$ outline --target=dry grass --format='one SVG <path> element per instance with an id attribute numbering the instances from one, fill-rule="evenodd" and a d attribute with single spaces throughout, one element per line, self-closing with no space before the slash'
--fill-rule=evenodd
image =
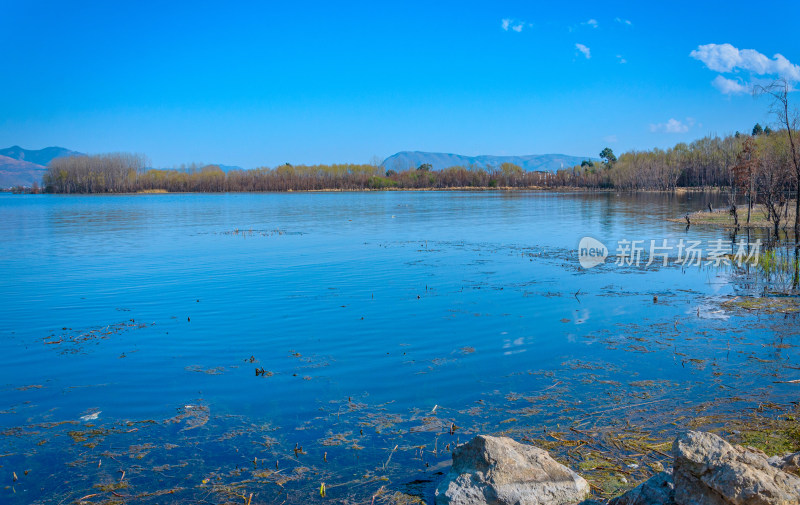
<path id="1" fill-rule="evenodd" d="M 712 211 L 697 211 L 689 214 L 689 218 L 691 225 L 709 225 L 730 228 L 735 228 L 735 223 L 734 218 L 729 209 L 723 209 Z M 766 210 L 763 205 L 755 205 L 751 211 L 750 222 L 747 222 L 747 206 L 737 207 L 737 214 L 740 228 L 770 228 L 774 225 L 768 220 Z M 788 212 L 782 220 L 782 224 L 789 226 L 793 224 L 795 215 L 794 208 L 794 204 L 790 202 Z M 674 222 L 686 223 L 685 217 L 668 219 Z"/>

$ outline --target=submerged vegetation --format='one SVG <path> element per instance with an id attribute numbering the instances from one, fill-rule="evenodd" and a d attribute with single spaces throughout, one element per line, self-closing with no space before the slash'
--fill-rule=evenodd
<path id="1" fill-rule="evenodd" d="M 478 433 L 502 434 L 549 450 L 558 461 L 580 472 L 591 484 L 594 499 L 613 497 L 671 465 L 670 444 L 678 431 L 702 428 L 776 455 L 800 449 L 797 427 L 796 311 L 738 305 L 744 299 L 679 290 L 670 292 L 657 285 L 636 286 L 639 271 L 623 268 L 610 284 L 587 285 L 578 297 L 569 278 L 588 278 L 567 266 L 574 250 L 484 241 L 392 241 L 389 235 L 367 239 L 369 256 L 394 248 L 391 266 L 427 261 L 430 265 L 403 269 L 409 281 L 359 288 L 317 272 L 302 293 L 285 280 L 287 306 L 276 303 L 283 295 L 248 305 L 247 295 L 236 301 L 237 312 L 208 293 L 179 292 L 189 302 L 168 307 L 187 310 L 145 318 L 131 296 L 105 323 L 80 328 L 64 321 L 24 345 L 87 369 L 100 362 L 115 371 L 103 388 L 131 391 L 124 383 L 155 372 L 163 384 L 174 381 L 191 385 L 175 395 L 166 388 L 158 407 L 143 414 L 82 394 L 77 408 L 51 410 L 51 397 L 70 387 L 84 387 L 83 377 L 33 378 L 14 383 L 6 426 L 0 432 L 0 466 L 9 478 L 1 495 L 8 503 L 211 503 L 252 504 L 335 503 L 369 504 L 428 503 L 455 447 Z M 429 314 L 484 327 L 475 332 L 512 329 L 509 336 L 477 338 L 452 326 L 442 326 L 460 336 L 428 342 L 384 337 L 384 322 L 358 329 L 385 308 L 373 300 L 392 300 L 392 317 L 438 307 Z M 228 250 L 255 251 L 278 240 L 314 238 L 298 222 L 235 227 L 226 219 L 218 228 L 195 234 L 205 246 L 208 236 Z M 343 334 L 382 335 L 365 348 L 349 347 L 345 336 L 327 346 L 307 330 L 279 322 L 293 307 L 326 308 L 337 315 L 320 333 L 342 329 Z M 273 329 L 265 339 L 235 337 L 224 343 L 225 350 L 192 355 L 181 350 L 161 361 L 161 349 L 175 339 L 175 349 L 209 345 L 199 336 L 208 331 L 220 342 L 228 335 L 259 332 L 261 326 Z M 587 311 L 619 306 L 635 311 L 636 316 L 595 322 Z M 380 392 L 383 370 L 401 370 L 402 387 Z M 557 310 L 539 313 L 517 327 L 513 321 L 536 305 L 547 307 L 550 299 Z M 546 322 L 563 326 L 568 347 L 548 350 L 548 340 L 561 334 Z M 254 326 L 239 322 L 258 305 L 271 308 Z M 553 355 L 545 362 L 530 362 L 516 352 L 529 350 Z M 422 276 L 455 261 L 450 279 Z M 784 268 L 781 258 L 764 255 L 764 269 L 774 272 Z M 522 264 L 554 266 L 535 278 Z M 231 330 L 203 323 L 215 313 L 233 314 L 218 318 Z M 539 338 L 514 334 L 515 327 L 526 331 L 536 324 Z M 247 294 L 259 291 L 234 277 L 230 281 Z M 491 261 L 508 273 L 501 278 L 486 269 Z M 407 398 L 404 391 L 416 387 L 431 392 Z M 353 373 L 365 383 L 343 379 Z M 489 362 L 505 361 L 493 372 Z"/>
<path id="2" fill-rule="evenodd" d="M 520 370 L 527 377 L 525 389 L 483 392 L 474 404 L 402 408 L 393 401 L 376 403 L 367 393 L 318 397 L 316 414 L 293 425 L 280 426 L 267 418 L 230 415 L 200 398 L 175 407 L 173 414 L 153 419 L 106 419 L 97 412 L 75 419 L 41 422 L 29 420 L 25 424 L 0 431 L 3 468 L 16 476 L 3 491 L 21 498 L 57 498 L 73 503 L 155 503 L 197 501 L 213 503 L 323 503 L 326 499 L 339 503 L 426 503 L 455 447 L 478 433 L 493 432 L 544 448 L 562 463 L 576 469 L 591 483 L 593 497 L 603 499 L 618 495 L 671 465 L 671 441 L 678 430 L 705 429 L 773 455 L 800 450 L 796 403 L 790 363 L 779 356 L 795 347 L 782 338 L 776 349 L 753 345 L 749 339 L 732 338 L 726 353 L 708 356 L 703 350 L 727 340 L 704 336 L 706 332 L 656 326 L 641 325 L 619 335 L 596 333 L 582 338 L 629 353 L 654 352 L 668 353 L 685 363 L 687 378 L 660 379 L 635 373 L 622 363 L 569 359 L 546 370 Z M 256 379 L 260 381 L 289 380 L 308 366 L 302 354 L 290 350 L 277 365 L 282 373 Z M 746 381 L 765 373 L 784 386 L 784 394 L 767 397 L 763 391 L 734 389 L 731 383 Z M 261 361 L 254 356 L 240 356 L 238 360 L 222 363 L 215 379 L 231 373 L 244 382 Z M 454 349 L 448 367 L 482 350 Z M 49 479 L 54 459 L 67 464 L 56 479 Z M 263 382 L 266 389 L 280 387 L 280 383 Z"/>

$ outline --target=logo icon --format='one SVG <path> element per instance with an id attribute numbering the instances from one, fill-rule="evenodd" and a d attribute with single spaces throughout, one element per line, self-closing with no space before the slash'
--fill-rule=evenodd
<path id="1" fill-rule="evenodd" d="M 591 237 L 585 237 L 580 240 L 578 251 L 578 256 L 580 264 L 583 268 L 588 269 L 604 263 L 608 255 L 608 249 L 603 243 Z"/>

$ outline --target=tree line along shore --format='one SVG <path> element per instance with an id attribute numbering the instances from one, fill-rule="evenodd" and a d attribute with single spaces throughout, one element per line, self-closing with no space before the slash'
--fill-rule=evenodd
<path id="1" fill-rule="evenodd" d="M 376 164 L 292 165 L 225 172 L 218 166 L 194 164 L 176 169 L 147 169 L 147 157 L 136 154 L 118 153 L 62 157 L 51 160 L 39 191 L 51 193 L 130 193 L 152 191 L 195 192 L 282 191 L 396 189 L 500 188 L 544 188 L 563 187 L 629 190 L 650 190 L 673 191 L 679 188 L 731 188 L 743 174 L 736 168 L 744 161 L 750 162 L 754 189 L 762 189 L 763 179 L 769 175 L 771 186 L 785 186 L 786 191 L 792 191 L 793 174 L 786 154 L 787 132 L 765 132 L 754 135 L 707 136 L 689 144 L 681 143 L 669 149 L 626 152 L 617 158 L 611 149 L 603 149 L 601 162 L 586 160 L 580 165 L 552 172 L 527 172 L 510 162 L 491 168 L 455 166 L 435 171 L 426 164 L 400 171 L 386 170 Z"/>

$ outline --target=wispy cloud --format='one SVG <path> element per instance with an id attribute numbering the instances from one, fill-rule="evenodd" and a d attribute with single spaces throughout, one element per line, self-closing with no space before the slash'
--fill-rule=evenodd
<path id="1" fill-rule="evenodd" d="M 590 48 L 583 44 L 577 43 L 576 42 L 575 47 L 575 48 L 583 54 L 586 58 L 586 59 L 590 59 L 591 57 L 591 52 Z"/>
<path id="2" fill-rule="evenodd" d="M 630 26 L 632 25 L 632 22 L 630 20 L 621 18 L 616 16 L 615 21 L 618 23 Z"/>
<path id="3" fill-rule="evenodd" d="M 730 95 L 748 93 L 752 90 L 749 85 L 743 84 L 736 80 L 726 78 L 719 74 L 712 82 L 713 86 L 718 89 L 721 93 Z"/>
<path id="4" fill-rule="evenodd" d="M 775 54 L 771 59 L 765 55 L 753 49 L 739 49 L 730 44 L 711 44 L 701 45 L 690 53 L 691 57 L 705 64 L 708 69 L 720 73 L 737 73 L 741 71 L 748 72 L 752 81 L 754 76 L 769 76 L 783 78 L 792 83 L 800 82 L 800 65 L 794 64 L 780 54 Z M 736 94 L 749 92 L 752 88 L 752 84 L 743 80 L 735 80 L 719 75 L 712 82 L 713 86 L 725 94 Z"/>
<path id="5" fill-rule="evenodd" d="M 593 28 L 598 28 L 599 26 L 599 24 L 597 20 L 592 18 L 593 19 L 590 19 L 580 24 L 590 26 Z"/>
<path id="6" fill-rule="evenodd" d="M 619 63 L 622 64 L 626 64 L 627 62 L 627 61 L 623 56 L 618 54 L 616 57 L 617 58 Z"/>
<path id="7" fill-rule="evenodd" d="M 608 143 L 616 143 L 618 142 L 618 138 L 617 135 L 608 135 L 603 138 L 604 141 Z"/>
<path id="8" fill-rule="evenodd" d="M 689 131 L 689 125 L 683 123 L 682 121 L 672 118 L 664 123 L 650 124 L 650 132 L 681 133 L 685 133 Z M 687 122 L 693 125 L 695 121 L 691 118 L 687 118 Z"/>
<path id="9" fill-rule="evenodd" d="M 520 21 L 509 18 L 504 18 L 501 22 L 501 26 L 504 31 L 508 31 L 511 30 L 518 33 L 522 31 L 526 24 L 524 21 Z"/>

